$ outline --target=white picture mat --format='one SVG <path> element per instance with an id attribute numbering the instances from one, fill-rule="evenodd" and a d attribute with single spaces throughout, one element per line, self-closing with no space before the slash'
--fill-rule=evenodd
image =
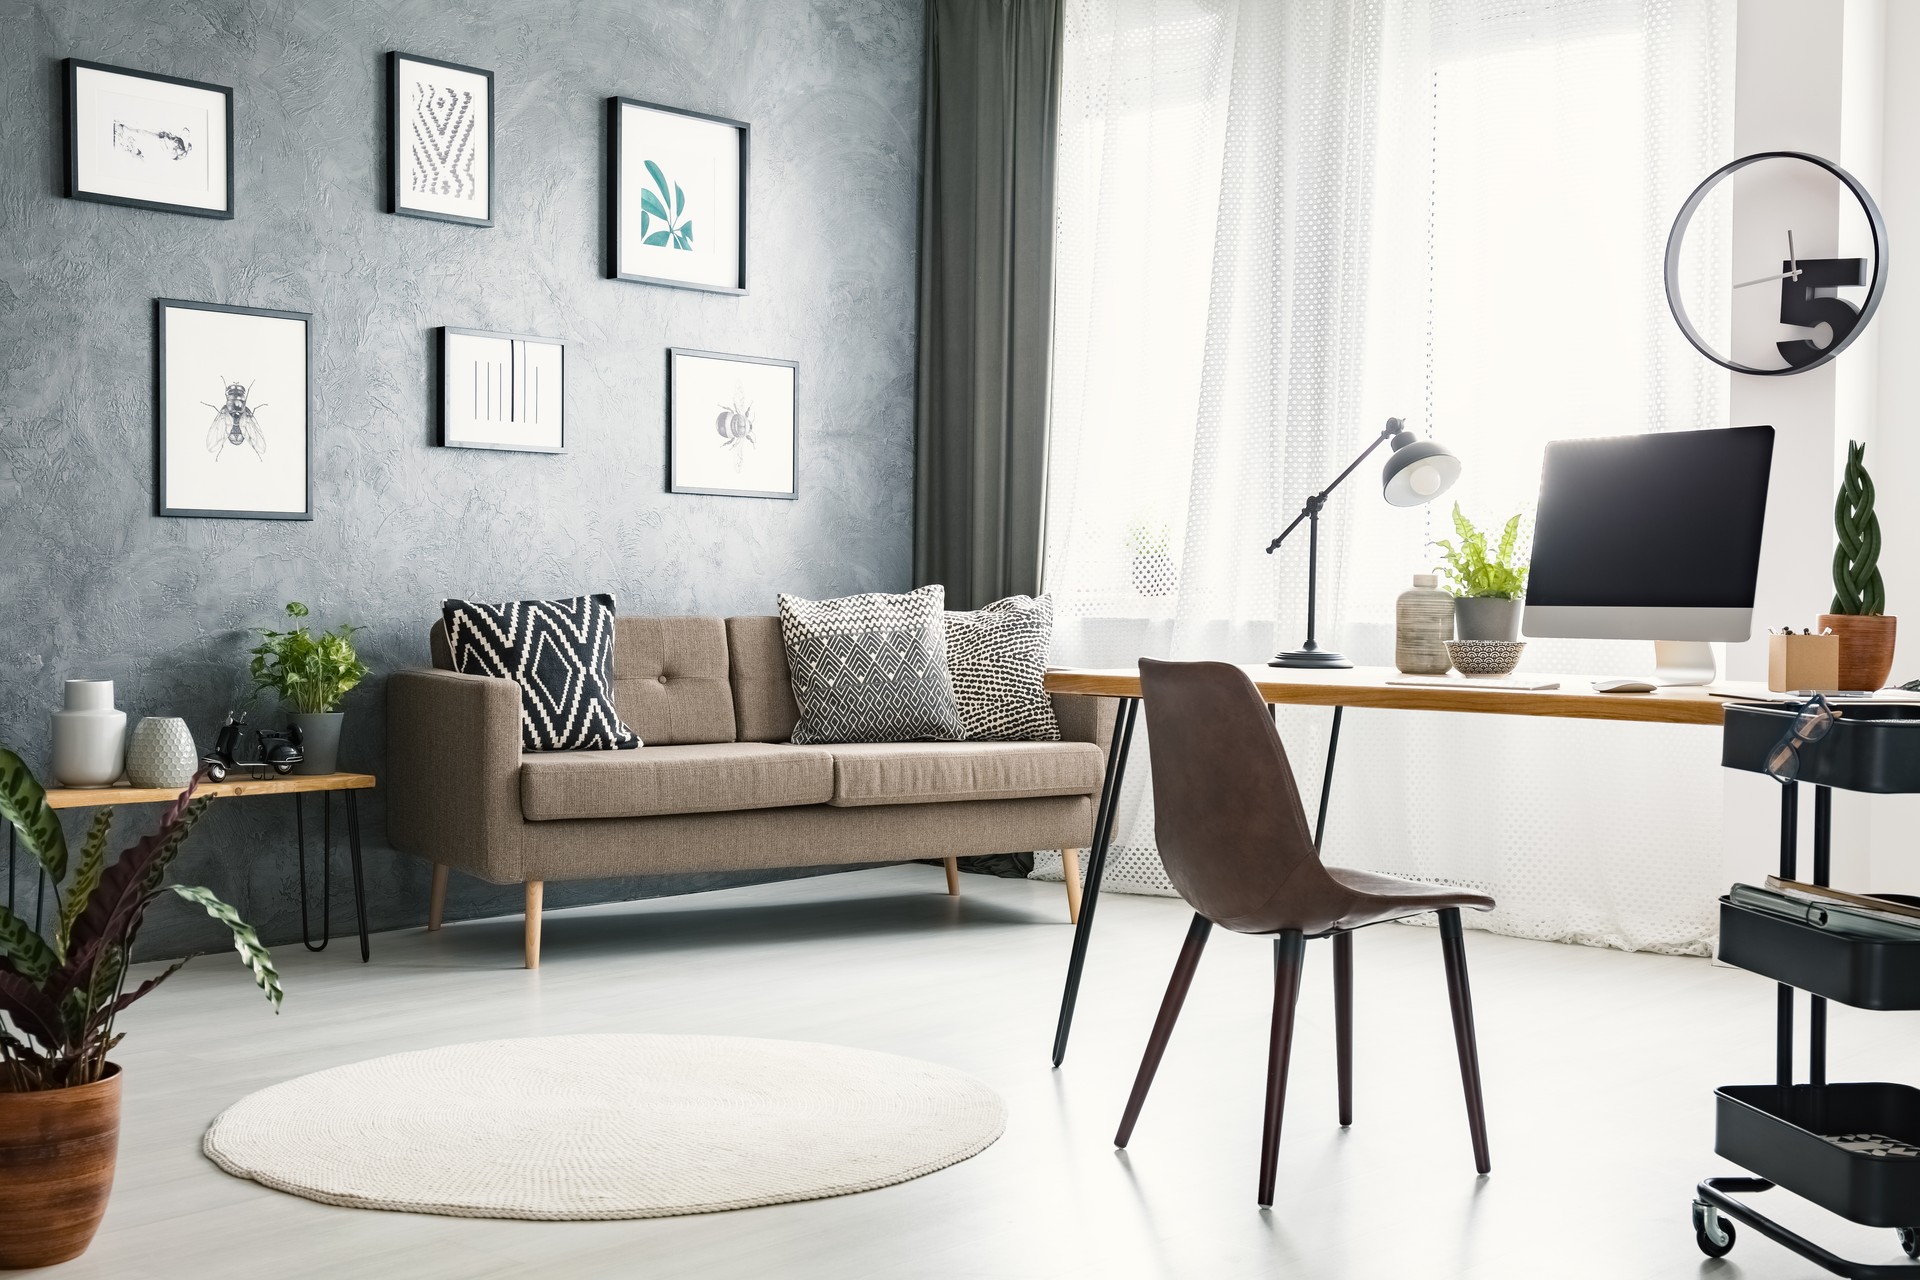
<path id="1" fill-rule="evenodd" d="M 76 179 L 79 190 L 87 193 L 213 210 L 228 209 L 226 96 L 216 91 L 76 66 L 74 85 Z M 143 159 L 114 144 L 114 126 L 117 121 L 154 136 Z M 192 150 L 182 159 L 168 157 L 167 143 L 156 136 L 165 131 L 189 140 Z"/>
<path id="2" fill-rule="evenodd" d="M 397 59 L 398 90 L 393 106 L 397 153 L 395 201 L 402 208 L 481 219 L 490 219 L 490 184 L 492 104 L 490 82 L 484 75 L 412 60 L 403 55 Z M 462 122 L 463 147 L 472 151 L 471 188 L 450 193 L 415 189 L 415 182 L 429 176 L 422 171 L 414 146 L 419 142 L 414 132 L 418 93 L 423 89 L 471 94 L 470 119 Z M 463 168 L 460 173 L 464 180 L 470 172 Z M 445 139 L 434 140 L 444 146 Z"/>
<path id="3" fill-rule="evenodd" d="M 562 449 L 564 442 L 564 346 L 559 343 L 449 332 L 445 338 L 445 442 L 451 445 L 493 445 L 519 448 Z"/>
<path id="4" fill-rule="evenodd" d="M 786 496 L 795 494 L 795 369 L 790 365 L 768 364 L 678 353 L 673 358 L 670 421 L 673 425 L 671 485 L 676 490 L 716 490 Z M 751 409 L 753 440 L 730 443 L 718 428 L 718 416 L 730 408 Z"/>
<path id="5" fill-rule="evenodd" d="M 741 288 L 741 131 L 735 126 L 624 103 L 620 107 L 619 274 L 653 277 L 726 288 Z M 669 184 L 678 184 L 687 194 L 684 216 L 694 224 L 691 250 L 643 244 L 641 192 L 654 186 L 644 162 L 650 159 L 660 166 Z"/>
<path id="6" fill-rule="evenodd" d="M 162 309 L 165 392 L 161 458 L 165 503 L 170 510 L 255 512 L 297 514 L 307 512 L 307 323 L 303 321 L 169 306 Z M 247 399 L 266 444 L 264 456 L 246 444 L 221 448 L 217 457 L 207 444 L 209 430 L 225 400 L 225 386 L 232 381 L 250 386 Z"/>

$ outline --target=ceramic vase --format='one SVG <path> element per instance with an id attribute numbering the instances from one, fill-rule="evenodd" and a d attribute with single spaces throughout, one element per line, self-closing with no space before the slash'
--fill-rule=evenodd
<path id="1" fill-rule="evenodd" d="M 127 778 L 132 786 L 144 788 L 184 789 L 199 769 L 199 757 L 192 736 L 184 720 L 176 717 L 146 717 L 136 724 L 128 740 L 126 763 Z"/>
<path id="2" fill-rule="evenodd" d="M 1462 597 L 1455 598 L 1455 619 L 1459 640 L 1512 641 L 1519 639 L 1522 600 L 1491 597 Z"/>
<path id="3" fill-rule="evenodd" d="M 109 680 L 66 680 L 64 708 L 53 713 L 53 775 L 67 787 L 90 788 L 110 786 L 121 777 L 125 762 L 126 714 L 113 706 L 113 682 Z"/>
<path id="4" fill-rule="evenodd" d="M 1851 691 L 1876 691 L 1885 686 L 1893 664 L 1898 619 L 1889 615 L 1861 615 L 1823 614 L 1818 618 L 1818 629 L 1832 631 L 1839 639 L 1839 689 Z"/>
<path id="5" fill-rule="evenodd" d="M 1437 587 L 1436 575 L 1414 575 L 1412 588 L 1396 599 L 1395 663 L 1399 671 L 1406 674 L 1439 675 L 1447 672 L 1452 666 L 1444 643 L 1453 638 L 1454 620 L 1454 599 L 1450 593 Z"/>
<path id="6" fill-rule="evenodd" d="M 319 775 L 337 772 L 340 737 L 344 712 L 324 713 L 295 713 L 290 718 L 292 725 L 300 730 L 302 736 L 301 749 L 304 759 L 293 767 L 293 773 L 297 775 Z"/>

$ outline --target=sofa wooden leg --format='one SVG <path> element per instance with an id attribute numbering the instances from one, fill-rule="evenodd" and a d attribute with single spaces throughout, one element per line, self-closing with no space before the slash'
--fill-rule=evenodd
<path id="1" fill-rule="evenodd" d="M 525 967 L 532 969 L 539 968 L 541 944 L 541 918 L 544 881 L 528 881 L 525 885 Z"/>
<path id="2" fill-rule="evenodd" d="M 1077 924 L 1080 918 L 1082 895 L 1082 883 L 1078 849 L 1064 848 L 1061 850 L 1062 866 L 1069 910 L 1070 923 Z"/>
<path id="3" fill-rule="evenodd" d="M 442 927 L 444 911 L 444 906 L 450 868 L 445 864 L 434 863 L 433 867 L 427 931 L 437 931 Z"/>
<path id="4" fill-rule="evenodd" d="M 944 865 L 946 877 L 947 892 L 949 896 L 959 896 L 960 888 L 957 856 L 944 858 Z"/>

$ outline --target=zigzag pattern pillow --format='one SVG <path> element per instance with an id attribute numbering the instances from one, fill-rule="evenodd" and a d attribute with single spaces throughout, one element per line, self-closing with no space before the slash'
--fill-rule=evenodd
<path id="1" fill-rule="evenodd" d="M 1051 596 L 1030 597 L 1022 595 L 1002 599 L 973 612 L 950 612 L 945 615 L 948 664 L 958 707 L 967 739 L 1015 741 L 1027 740 L 1058 741 L 1061 735 L 1051 698 L 1042 687 L 1054 628 Z"/>
<path id="2" fill-rule="evenodd" d="M 522 747 L 525 751 L 617 750 L 641 747 L 640 737 L 621 721 L 614 707 L 612 663 L 615 611 L 611 594 L 493 604 L 453 600 L 443 601 L 443 614 L 454 671 L 515 680 L 521 692 Z"/>
<path id="3" fill-rule="evenodd" d="M 902 595 L 873 593 L 817 602 L 781 593 L 778 598 L 784 644 L 799 716 L 790 741 L 802 744 L 962 739 L 963 729 L 947 666 L 943 587 L 934 584 Z"/>

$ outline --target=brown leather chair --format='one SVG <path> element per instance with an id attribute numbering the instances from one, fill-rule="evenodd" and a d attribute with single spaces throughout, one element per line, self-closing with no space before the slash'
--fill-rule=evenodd
<path id="1" fill-rule="evenodd" d="M 1149 735 L 1159 856 L 1174 887 L 1196 912 L 1153 1029 L 1114 1143 L 1125 1148 L 1157 1070 L 1213 923 L 1243 934 L 1277 934 L 1275 990 L 1258 1203 L 1271 1206 L 1293 1027 L 1306 939 L 1333 938 L 1339 1123 L 1352 1124 L 1352 932 L 1369 925 L 1436 910 L 1476 1167 L 1484 1176 L 1490 1164 L 1459 910 L 1493 908 L 1491 896 L 1464 889 L 1327 866 L 1320 861 L 1286 754 L 1265 702 L 1243 670 L 1221 662 L 1165 662 L 1142 658 L 1139 664 Z"/>

